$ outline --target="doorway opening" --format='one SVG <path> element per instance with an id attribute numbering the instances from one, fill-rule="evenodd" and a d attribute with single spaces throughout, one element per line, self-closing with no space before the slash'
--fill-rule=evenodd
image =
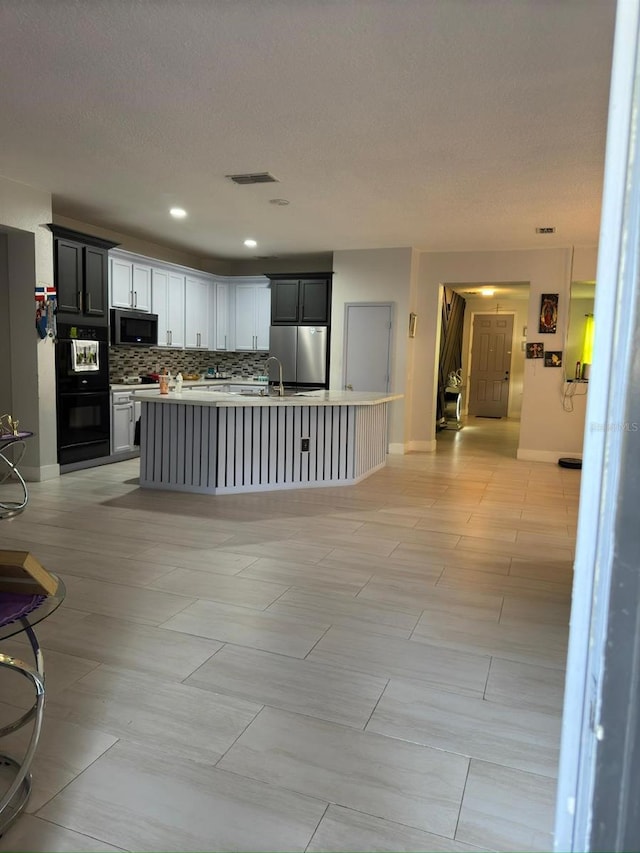
<path id="1" fill-rule="evenodd" d="M 529 308 L 529 282 L 472 282 L 445 285 L 465 300 L 464 325 L 462 339 L 461 402 L 460 429 L 452 437 L 451 432 L 442 430 L 437 433 L 438 442 L 453 441 L 472 446 L 482 453 L 494 452 L 501 456 L 516 457 L 519 439 L 524 378 L 525 348 Z"/>

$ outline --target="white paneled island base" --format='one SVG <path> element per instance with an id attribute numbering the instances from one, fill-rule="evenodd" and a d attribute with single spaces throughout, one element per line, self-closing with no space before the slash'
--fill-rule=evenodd
<path id="1" fill-rule="evenodd" d="M 203 391 L 160 396 L 156 390 L 137 394 L 142 400 L 140 483 L 142 487 L 210 494 L 222 494 L 318 486 L 355 484 L 385 465 L 387 452 L 387 412 L 389 402 L 401 397 L 393 395 L 322 391 L 291 397 L 251 397 Z"/>

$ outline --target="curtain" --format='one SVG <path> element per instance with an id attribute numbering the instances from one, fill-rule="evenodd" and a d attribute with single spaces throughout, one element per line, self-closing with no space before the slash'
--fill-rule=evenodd
<path id="1" fill-rule="evenodd" d="M 442 316 L 438 384 L 437 407 L 437 424 L 443 420 L 445 408 L 444 392 L 449 374 L 458 370 L 462 367 L 462 347 L 465 299 L 445 285 L 442 304 Z"/>

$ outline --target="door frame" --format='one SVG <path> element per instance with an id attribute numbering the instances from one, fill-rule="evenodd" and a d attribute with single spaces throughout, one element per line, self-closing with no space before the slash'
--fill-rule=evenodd
<path id="1" fill-rule="evenodd" d="M 344 308 L 343 360 L 342 373 L 342 388 L 346 389 L 347 379 L 348 329 L 348 315 L 349 309 L 353 307 L 360 308 L 372 307 L 379 308 L 389 308 L 390 314 L 389 344 L 387 370 L 387 393 L 390 392 L 392 383 L 394 322 L 395 316 L 394 303 L 386 301 L 382 302 L 364 301 L 366 302 L 346 302 Z"/>
<path id="2" fill-rule="evenodd" d="M 463 408 L 463 415 L 468 416 L 470 393 L 470 378 L 472 374 L 472 359 L 475 317 L 484 315 L 497 316 L 504 316 L 508 315 L 512 316 L 513 320 L 511 347 L 511 358 L 509 376 L 509 389 L 507 405 L 507 413 L 506 418 L 509 419 L 512 406 L 512 400 L 513 384 L 511 380 L 512 372 L 512 364 L 514 348 L 514 341 L 516 330 L 516 315 L 515 311 L 474 311 L 470 312 L 469 342 L 467 354 L 467 359 L 469 379 L 466 384 L 467 391 Z"/>

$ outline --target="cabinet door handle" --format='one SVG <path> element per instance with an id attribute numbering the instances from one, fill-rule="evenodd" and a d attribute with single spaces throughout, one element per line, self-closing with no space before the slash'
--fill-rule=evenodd
<path id="1" fill-rule="evenodd" d="M 224 338 L 224 348 L 226 351 L 227 347 L 227 336 L 225 333 Z"/>
<path id="2" fill-rule="evenodd" d="M 90 293 L 87 293 L 86 297 L 87 309 L 87 313 L 91 313 L 91 297 Z"/>
<path id="3" fill-rule="evenodd" d="M 79 309 L 80 313 L 83 313 L 82 296 L 82 291 L 78 289 L 77 294 L 77 302 Z"/>
<path id="4" fill-rule="evenodd" d="M 132 289 L 130 292 L 130 306 L 133 307 L 134 303 L 134 292 Z"/>
<path id="5" fill-rule="evenodd" d="M 170 330 L 169 333 L 169 342 L 171 346 L 172 344 L 172 330 Z"/>
<path id="6" fill-rule="evenodd" d="M 138 292 L 134 291 L 134 308 L 137 308 L 137 293 Z"/>

